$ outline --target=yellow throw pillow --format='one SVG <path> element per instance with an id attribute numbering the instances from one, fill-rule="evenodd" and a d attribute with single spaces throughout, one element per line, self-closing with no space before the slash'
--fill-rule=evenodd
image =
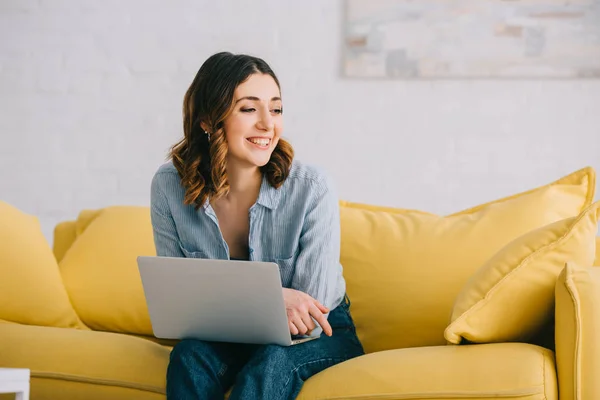
<path id="1" fill-rule="evenodd" d="M 42 233 L 38 219 L 21 211 L 5 202 L 0 201 L 0 319 L 23 324 L 72 328 L 83 327 L 70 302 L 61 278 L 55 258 L 49 245 Z"/>
<path id="2" fill-rule="evenodd" d="M 471 275 L 488 259 L 510 241 L 532 230 L 562 219 L 575 216 L 592 203 L 595 190 L 595 171 L 591 168 L 584 168 L 555 182 L 529 191 L 444 217 L 417 211 L 395 209 L 345 202 L 341 203 L 341 259 L 358 334 L 367 352 L 398 348 L 446 344 L 444 330 L 448 324 L 454 300 Z"/>
<path id="3" fill-rule="evenodd" d="M 567 262 L 574 262 L 581 265 L 592 265 L 595 255 L 595 240 L 600 206 L 600 202 L 596 202 L 578 216 L 558 221 L 549 225 L 527 233 L 506 245 L 478 270 L 465 286 L 457 298 L 453 310 L 450 324 L 445 331 L 445 336 L 449 343 L 459 344 L 465 340 L 472 343 L 482 343 L 520 341 L 527 341 L 546 323 L 552 318 L 554 310 L 554 291 L 558 277 Z"/>
<path id="4" fill-rule="evenodd" d="M 137 264 L 137 257 L 143 255 L 155 255 L 149 207 L 116 206 L 98 210 L 86 210 L 81 213 L 77 222 L 78 237 L 65 254 L 59 265 L 68 292 L 74 306 L 82 320 L 92 329 L 98 330 L 146 335 L 152 335 L 152 330 Z"/>

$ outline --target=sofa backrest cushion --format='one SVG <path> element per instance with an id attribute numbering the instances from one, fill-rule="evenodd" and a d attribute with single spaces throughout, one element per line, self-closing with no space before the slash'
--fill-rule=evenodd
<path id="1" fill-rule="evenodd" d="M 0 319 L 23 324 L 72 328 L 77 327 L 84 328 L 73 308 L 66 291 L 55 259 L 51 249 L 41 230 L 38 218 L 23 212 L 5 202 L 0 201 Z"/>
<path id="2" fill-rule="evenodd" d="M 102 209 L 97 210 L 82 210 L 75 221 L 64 221 L 57 224 L 54 230 L 54 238 L 53 251 L 58 262 L 60 262 L 68 250 L 78 237 L 80 235 L 84 233 L 87 226 L 102 212 Z"/>
<path id="3" fill-rule="evenodd" d="M 341 259 L 358 334 L 367 352 L 397 348 L 440 345 L 445 345 L 444 330 L 449 322 L 455 298 L 467 281 L 488 259 L 509 242 L 525 233 L 562 219 L 575 216 L 592 203 L 595 190 L 595 172 L 590 168 L 585 168 L 550 184 L 476 207 L 446 217 L 407 210 L 397 210 L 344 202 L 341 208 L 342 240 Z"/>
<path id="4" fill-rule="evenodd" d="M 470 275 L 506 243 L 528 231 L 558 220 L 576 215 L 591 203 L 595 188 L 595 174 L 592 168 L 585 168 L 550 184 L 529 191 L 444 217 L 421 211 L 340 202 L 342 241 L 341 258 L 358 333 L 367 351 L 403 347 L 446 344 L 443 333 L 449 321 L 454 299 Z M 59 264 L 68 292 L 79 315 L 92 329 L 150 335 L 152 331 L 136 261 L 138 255 L 155 255 L 149 209 L 144 207 L 108 207 L 101 210 L 83 211 L 75 223 L 79 226 L 77 237 Z"/>
<path id="5" fill-rule="evenodd" d="M 86 210 L 81 213 L 76 222 L 77 237 L 62 259 L 59 264 L 63 279 L 77 313 L 87 326 L 95 330 L 118 332 L 146 335 L 153 335 L 137 264 L 137 256 L 156 254 L 153 239 L 149 207 L 115 206 L 98 210 Z"/>
<path id="6" fill-rule="evenodd" d="M 61 261 L 65 254 L 76 239 L 75 221 L 62 221 L 55 226 L 53 234 L 53 252 L 57 262 Z"/>

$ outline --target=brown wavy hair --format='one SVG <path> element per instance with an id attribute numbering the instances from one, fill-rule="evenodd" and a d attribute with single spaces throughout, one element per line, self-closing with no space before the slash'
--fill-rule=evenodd
<path id="1" fill-rule="evenodd" d="M 259 58 L 243 54 L 233 54 L 226 51 L 212 55 L 204 62 L 184 96 L 183 109 L 183 119 L 184 137 L 170 149 L 170 157 L 179 174 L 181 183 L 185 189 L 184 204 L 188 205 L 195 204 L 196 209 L 203 205 L 209 197 L 220 197 L 228 193 L 229 187 L 226 170 L 226 163 L 228 148 L 224 130 L 224 122 L 234 109 L 234 92 L 238 85 L 247 80 L 252 74 L 259 73 L 270 75 L 281 90 L 279 81 L 273 71 L 265 61 Z M 293 147 L 281 137 L 267 164 L 260 169 L 272 187 L 279 188 L 288 176 L 294 156 Z M 204 132 L 201 123 L 208 127 L 209 136 Z"/>

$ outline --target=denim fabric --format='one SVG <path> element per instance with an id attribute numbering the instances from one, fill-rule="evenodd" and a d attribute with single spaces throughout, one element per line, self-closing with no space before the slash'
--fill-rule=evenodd
<path id="1" fill-rule="evenodd" d="M 259 345 L 213 342 L 187 339 L 178 343 L 172 351 L 167 373 L 167 400 L 208 399 L 222 399 L 229 388 L 233 386 L 229 399 L 234 400 L 278 400 L 295 399 L 307 379 L 329 367 L 365 353 L 358 338 L 350 312 L 350 302 L 347 295 L 339 306 L 330 312 L 328 320 L 334 332 L 331 337 L 323 335 L 318 339 L 287 347 L 276 345 Z"/>

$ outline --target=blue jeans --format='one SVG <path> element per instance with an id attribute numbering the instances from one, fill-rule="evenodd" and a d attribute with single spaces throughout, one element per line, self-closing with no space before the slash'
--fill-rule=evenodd
<path id="1" fill-rule="evenodd" d="M 356 334 L 355 327 L 349 310 L 350 302 L 347 296 L 340 305 L 330 312 L 328 319 L 334 334 L 330 337 L 323 334 L 318 339 L 287 347 L 276 345 L 260 345 L 214 342 L 189 339 L 180 341 L 172 350 L 167 373 L 167 398 L 175 400 L 200 399 L 222 399 L 229 388 L 233 386 L 229 399 L 234 400 L 278 400 L 295 399 L 307 379 L 329 367 L 347 360 L 364 354 L 363 348 Z"/>

